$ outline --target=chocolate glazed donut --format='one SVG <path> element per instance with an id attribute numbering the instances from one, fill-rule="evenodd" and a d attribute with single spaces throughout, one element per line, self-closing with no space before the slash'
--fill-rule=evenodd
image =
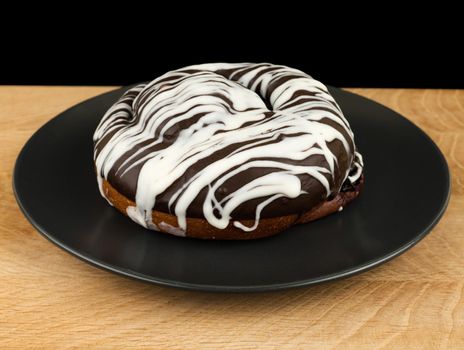
<path id="1" fill-rule="evenodd" d="M 120 211 L 144 227 L 181 236 L 215 239 L 250 239 L 273 235 L 294 224 L 307 222 L 340 210 L 359 195 L 363 182 L 363 164 L 361 155 L 356 151 L 352 131 L 341 110 L 324 85 L 301 71 L 283 66 L 250 63 L 234 64 L 219 63 L 196 65 L 169 72 L 148 84 L 141 84 L 129 90 L 104 115 L 94 134 L 94 158 L 99 186 L 102 195 Z"/>

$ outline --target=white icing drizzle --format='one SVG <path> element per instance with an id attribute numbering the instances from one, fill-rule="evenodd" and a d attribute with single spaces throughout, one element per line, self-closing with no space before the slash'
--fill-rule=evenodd
<path id="1" fill-rule="evenodd" d="M 298 175 L 307 174 L 320 182 L 329 196 L 331 191 L 330 184 L 339 165 L 337 158 L 327 145 L 336 140 L 340 142 L 349 158 L 345 178 L 354 183 L 362 174 L 362 157 L 357 151 L 353 157 L 353 134 L 339 107 L 324 85 L 301 71 L 283 66 L 245 63 L 241 64 L 218 63 L 192 66 L 169 72 L 148 84 L 142 84 L 130 90 L 105 114 L 94 134 L 95 150 L 95 162 L 98 174 L 105 179 L 119 161 L 115 174 L 123 175 L 135 167 L 140 165 L 135 199 L 136 207 L 127 207 L 127 215 L 142 226 L 157 229 L 151 221 L 151 211 L 154 207 L 158 196 L 183 176 L 192 165 L 231 145 L 244 144 L 225 156 L 210 163 L 186 181 L 170 198 L 169 206 L 177 217 L 179 228 L 163 223 L 159 225 L 162 230 L 184 236 L 187 229 L 187 210 L 201 191 L 207 189 L 206 199 L 203 203 L 203 215 L 210 225 L 224 230 L 233 220 L 233 225 L 245 231 L 252 231 L 258 226 L 261 212 L 268 204 L 281 197 L 295 198 L 305 193 Z M 221 200 L 217 200 L 215 193 L 225 181 L 252 168 L 274 168 L 278 170 L 253 179 Z M 255 224 L 248 228 L 240 222 L 231 218 L 231 213 L 244 202 L 260 198 L 264 199 L 255 207 Z M 316 155 L 324 157 L 328 167 L 295 165 L 282 160 L 300 161 Z M 183 122 L 188 122 L 166 146 L 144 154 L 148 150 L 172 137 L 166 131 Z M 265 95 L 272 108 L 271 112 L 263 100 Z M 135 149 L 131 156 L 124 158 L 126 151 Z M 337 128 L 327 124 L 323 119 L 332 121 Z M 229 79 L 222 75 L 226 69 Z"/>
<path id="2" fill-rule="evenodd" d="M 358 152 L 356 150 L 355 154 L 354 161 L 353 161 L 351 174 L 347 178 L 351 183 L 355 183 L 358 180 L 362 173 L 364 165 L 362 155 Z"/>
<path id="3" fill-rule="evenodd" d="M 185 230 L 180 229 L 182 228 L 175 227 L 164 222 L 160 222 L 159 226 L 163 231 L 177 236 L 184 237 L 186 236 Z"/>
<path id="4" fill-rule="evenodd" d="M 146 229 L 148 226 L 146 220 L 145 222 L 145 217 L 140 211 L 137 207 L 132 206 L 128 206 L 126 209 L 126 213 L 128 216 L 130 218 L 135 222 L 145 227 Z"/>

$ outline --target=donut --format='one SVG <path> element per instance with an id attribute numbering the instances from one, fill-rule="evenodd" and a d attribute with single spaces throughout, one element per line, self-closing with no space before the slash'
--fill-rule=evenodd
<path id="1" fill-rule="evenodd" d="M 115 208 L 143 227 L 178 236 L 208 239 L 253 239 L 274 235 L 296 224 L 306 223 L 341 210 L 358 196 L 364 183 L 362 155 L 356 149 L 353 133 L 339 106 L 323 84 L 298 69 L 266 63 L 215 63 L 195 65 L 171 71 L 148 83 L 140 84 L 128 90 L 103 116 L 94 134 L 94 162 L 100 194 Z"/>

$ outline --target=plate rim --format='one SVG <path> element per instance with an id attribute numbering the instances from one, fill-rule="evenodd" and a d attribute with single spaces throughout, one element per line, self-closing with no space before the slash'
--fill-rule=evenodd
<path id="1" fill-rule="evenodd" d="M 110 264 L 78 251 L 50 235 L 28 213 L 18 193 L 17 188 L 18 167 L 32 139 L 45 128 L 68 112 L 93 99 L 112 93 L 129 88 L 137 84 L 132 84 L 104 92 L 86 99 L 62 111 L 40 126 L 28 139 L 22 147 L 16 158 L 13 170 L 12 185 L 14 197 L 22 213 L 33 227 L 44 237 L 58 247 L 94 267 L 122 276 L 148 283 L 165 287 L 173 287 L 178 289 L 211 292 L 239 293 L 260 292 L 268 292 L 299 288 L 337 280 L 356 275 L 383 264 L 402 254 L 414 246 L 430 233 L 442 218 L 449 204 L 451 193 L 451 174 L 445 157 L 438 146 L 425 131 L 403 115 L 376 101 L 347 90 L 327 85 L 329 89 L 339 90 L 367 101 L 387 110 L 394 115 L 403 119 L 421 133 L 433 147 L 437 153 L 446 173 L 445 183 L 446 187 L 446 196 L 439 211 L 428 225 L 422 232 L 406 243 L 395 250 L 376 259 L 372 259 L 360 265 L 333 273 L 313 278 L 283 283 L 277 283 L 261 285 L 225 285 L 192 283 L 149 276 L 135 271 Z"/>

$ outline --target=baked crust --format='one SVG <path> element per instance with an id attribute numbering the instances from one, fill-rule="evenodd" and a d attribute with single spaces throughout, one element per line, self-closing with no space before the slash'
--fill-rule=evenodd
<path id="1" fill-rule="evenodd" d="M 250 232 L 246 232 L 230 224 L 226 229 L 219 229 L 209 224 L 206 219 L 198 218 L 187 218 L 187 231 L 183 232 L 178 226 L 176 216 L 174 215 L 154 210 L 152 213 L 152 221 L 160 232 L 177 235 L 203 239 L 238 240 L 256 239 L 274 235 L 286 229 L 292 225 L 306 223 L 318 219 L 336 212 L 357 198 L 363 186 L 364 180 L 364 176 L 361 177 L 351 190 L 341 192 L 332 199 L 323 203 L 300 215 L 296 214 L 271 218 L 261 218 L 256 229 Z M 118 210 L 128 217 L 127 211 L 128 207 L 136 207 L 135 202 L 129 199 L 114 188 L 107 180 L 103 180 L 102 186 L 105 195 L 109 202 Z M 240 220 L 241 223 L 248 227 L 254 225 L 254 220 Z"/>

